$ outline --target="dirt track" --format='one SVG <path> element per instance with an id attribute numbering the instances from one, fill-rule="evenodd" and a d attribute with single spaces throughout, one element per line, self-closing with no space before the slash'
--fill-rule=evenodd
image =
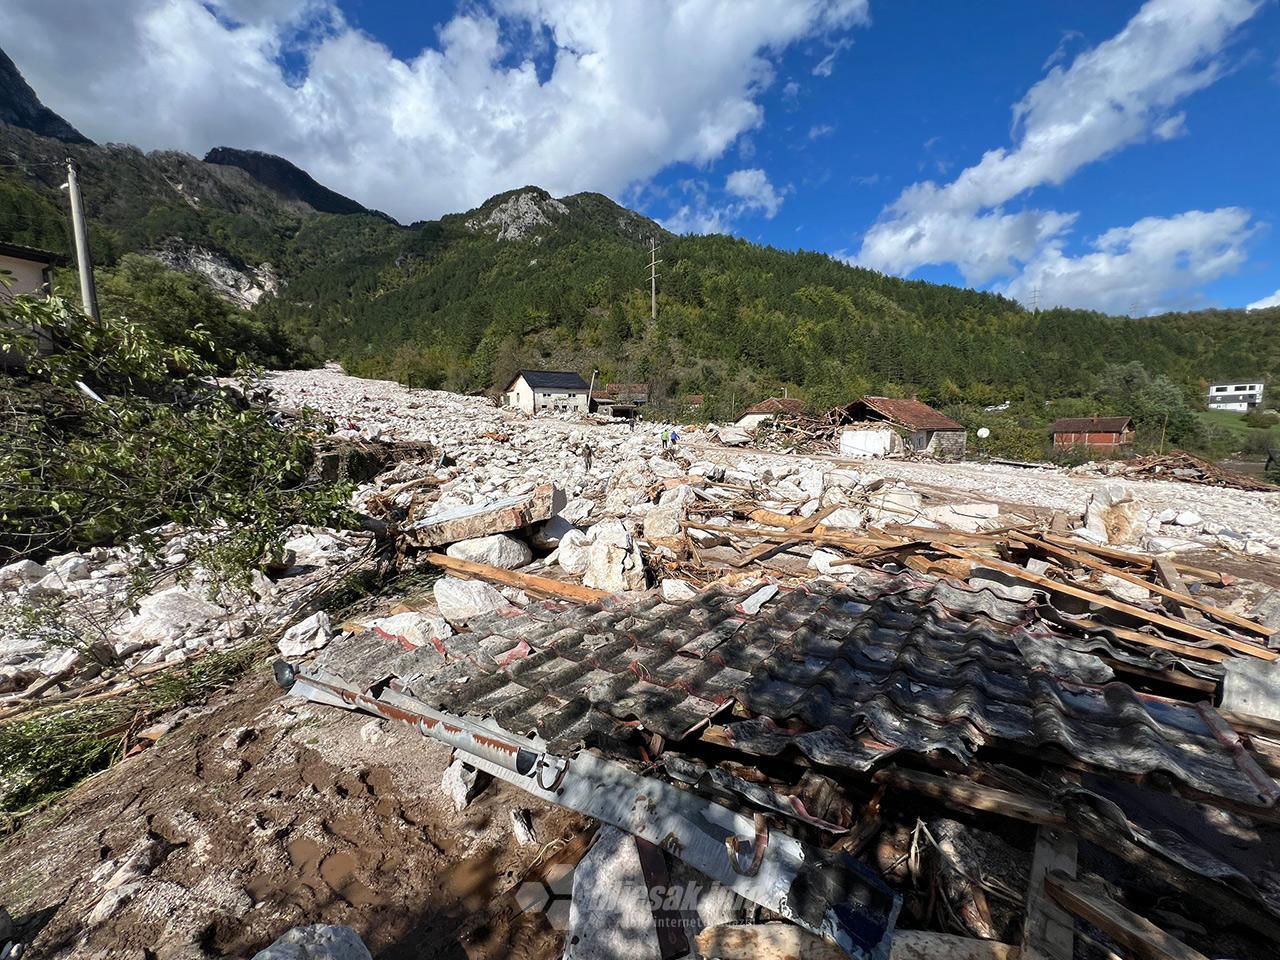
<path id="1" fill-rule="evenodd" d="M 573 817 L 496 781 L 460 815 L 439 787 L 449 751 L 406 729 L 382 729 L 382 722 L 282 698 L 265 667 L 146 751 L 92 780 L 44 816 L 29 821 L 0 850 L 0 901 L 17 917 L 54 906 L 56 912 L 37 940 L 31 957 L 157 957 L 251 956 L 293 925 L 322 922 L 352 925 L 379 958 L 558 957 L 559 938 L 539 921 L 492 912 L 495 896 L 509 887 L 547 842 L 578 833 Z M 522 806 L 532 810 L 539 843 L 523 848 L 513 841 L 507 811 Z"/>

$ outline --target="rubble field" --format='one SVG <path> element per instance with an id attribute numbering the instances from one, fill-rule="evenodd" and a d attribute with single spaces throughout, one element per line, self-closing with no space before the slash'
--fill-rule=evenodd
<path id="1" fill-rule="evenodd" d="M 131 544 L 0 567 L 0 723 L 36 723 L 91 705 L 114 705 L 113 765 L 61 797 L 17 814 L 0 857 L 0 960 L 29 956 L 336 958 L 411 957 L 721 958 L 791 956 L 896 960 L 1272 957 L 1280 934 L 1280 493 L 1220 486 L 1188 460 L 1150 459 L 1154 475 L 895 458 L 862 460 L 751 447 L 736 430 L 512 412 L 483 399 L 348 377 L 333 367 L 270 374 L 264 386 L 283 415 L 306 406 L 330 419 L 323 470 L 351 479 L 358 530 L 296 528 L 283 552 L 232 587 L 212 583 L 198 563 L 204 534 L 164 527 L 157 557 Z M 192 707 L 154 706 L 165 680 L 248 650 L 254 664 Z"/>

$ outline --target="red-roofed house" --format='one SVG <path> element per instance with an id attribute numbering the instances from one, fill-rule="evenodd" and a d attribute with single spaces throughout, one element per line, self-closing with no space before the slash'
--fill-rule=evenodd
<path id="1" fill-rule="evenodd" d="M 966 447 L 966 431 L 962 425 L 915 398 L 906 399 L 866 396 L 845 407 L 846 419 L 853 422 L 872 422 L 887 423 L 905 432 L 906 444 L 910 449 L 940 457 L 962 457 Z"/>

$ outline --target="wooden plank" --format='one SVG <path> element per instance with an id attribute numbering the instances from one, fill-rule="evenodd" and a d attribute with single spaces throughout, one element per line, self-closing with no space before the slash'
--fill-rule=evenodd
<path id="1" fill-rule="evenodd" d="M 1077 857 L 1077 841 L 1074 835 L 1058 827 L 1041 826 L 1037 832 L 1026 899 L 1021 956 L 1027 960 L 1072 960 L 1074 953 L 1074 925 L 1070 915 L 1047 896 L 1044 879 L 1051 873 L 1058 872 L 1070 877 L 1075 877 Z"/>
<path id="2" fill-rule="evenodd" d="M 1154 568 L 1162 578 L 1171 577 L 1180 586 L 1180 590 L 1146 580 L 1092 557 L 1084 551 L 1067 548 L 1016 532 L 1010 532 L 1010 538 L 1027 545 L 1139 586 L 1184 606 L 1191 607 L 1225 624 L 1235 626 L 1264 637 L 1272 636 L 1276 630 L 1202 601 L 1189 594 L 1177 570 L 1170 561 L 1160 558 L 1153 559 Z"/>
<path id="3" fill-rule="evenodd" d="M 1203 621 L 1203 615 L 1196 608 L 1196 604 L 1188 604 L 1184 601 L 1193 599 L 1181 575 L 1168 559 L 1157 556 L 1154 560 L 1154 570 L 1160 582 L 1171 593 L 1165 593 L 1166 604 L 1174 613 L 1182 615 L 1194 622 Z M 1183 609 L 1189 605 L 1191 610 Z"/>
<path id="4" fill-rule="evenodd" d="M 1122 906 L 1102 891 L 1059 872 L 1052 872 L 1045 878 L 1045 885 L 1050 897 L 1070 913 L 1084 920 L 1130 950 L 1142 960 L 1208 960 L 1203 954 L 1166 933 L 1146 919 Z"/>
<path id="5" fill-rule="evenodd" d="M 1043 826 L 1066 826 L 1067 820 L 1064 810 L 1056 803 L 978 784 L 969 780 L 939 776 L 913 770 L 891 767 L 877 772 L 873 777 L 877 782 L 912 791 L 941 801 L 955 808 L 991 813 Z"/>
<path id="6" fill-rule="evenodd" d="M 1105 594 L 1096 593 L 1034 573 L 1016 565 L 975 555 L 959 549 L 939 544 L 939 549 L 959 557 L 981 563 L 1041 588 L 1093 603 L 1181 634 L 1221 645 L 1240 653 L 1271 661 L 1275 660 L 1280 654 L 1259 645 L 1148 611 Z"/>
<path id="7" fill-rule="evenodd" d="M 427 553 L 424 559 L 450 573 L 465 579 L 478 579 L 516 587 L 532 595 L 588 603 L 601 600 L 611 595 L 607 592 L 579 585 L 566 583 L 552 579 L 505 569 L 435 553 Z"/>
<path id="8" fill-rule="evenodd" d="M 730 565 L 739 568 L 743 567 L 753 562 L 761 560 L 787 547 L 787 543 L 764 543 L 738 558 L 729 561 Z M 835 508 L 831 507 L 818 511 L 802 523 L 790 529 L 789 534 L 797 534 L 811 531 L 821 523 Z"/>

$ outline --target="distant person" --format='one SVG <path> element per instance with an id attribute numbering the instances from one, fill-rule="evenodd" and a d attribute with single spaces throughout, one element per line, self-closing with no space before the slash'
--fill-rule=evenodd
<path id="1" fill-rule="evenodd" d="M 584 442 L 581 451 L 585 470 L 590 471 L 593 459 L 593 450 L 590 444 Z"/>
<path id="2" fill-rule="evenodd" d="M 664 429 L 661 435 L 661 441 L 662 449 L 664 452 L 669 449 L 670 443 L 670 430 Z"/>
<path id="3" fill-rule="evenodd" d="M 678 434 L 676 430 L 672 429 L 670 432 L 670 446 L 672 450 L 674 450 L 678 441 Z"/>

